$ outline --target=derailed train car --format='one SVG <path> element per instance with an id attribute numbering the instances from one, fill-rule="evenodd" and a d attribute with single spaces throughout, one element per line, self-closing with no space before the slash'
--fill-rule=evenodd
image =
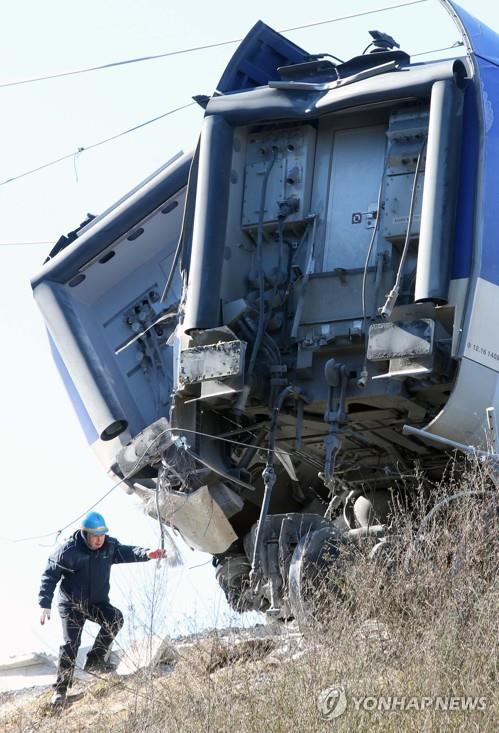
<path id="1" fill-rule="evenodd" d="M 55 359 L 89 441 L 107 469 L 147 503 L 151 513 L 179 529 L 189 545 L 213 554 L 220 582 L 231 604 L 281 617 L 299 614 L 308 567 L 323 560 L 323 548 L 332 536 L 347 541 L 361 534 L 382 541 L 386 533 L 392 493 L 417 462 L 423 474 L 438 479 L 449 457 L 438 438 L 484 448 L 487 433 L 486 409 L 498 407 L 499 333 L 494 323 L 499 311 L 499 257 L 496 244 L 499 147 L 495 118 L 499 110 L 499 37 L 453 3 L 445 1 L 467 48 L 463 57 L 417 64 L 387 35 L 373 32 L 373 51 L 343 62 L 309 54 L 259 22 L 238 48 L 212 97 L 198 99 L 206 111 L 197 150 L 166 165 L 106 212 L 60 240 L 32 284 L 35 297 L 46 322 Z"/>

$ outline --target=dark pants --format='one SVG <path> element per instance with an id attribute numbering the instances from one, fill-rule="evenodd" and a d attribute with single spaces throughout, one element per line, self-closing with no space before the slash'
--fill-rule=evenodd
<path id="1" fill-rule="evenodd" d="M 59 610 L 62 622 L 64 643 L 60 648 L 57 678 L 54 686 L 57 691 L 65 692 L 72 683 L 76 657 L 81 641 L 81 636 L 85 620 L 93 621 L 101 626 L 92 648 L 87 656 L 87 661 L 100 661 L 105 659 L 114 639 L 122 627 L 124 622 L 122 612 L 108 603 L 100 603 L 98 604 L 82 605 L 77 607 L 64 605 L 59 606 Z"/>

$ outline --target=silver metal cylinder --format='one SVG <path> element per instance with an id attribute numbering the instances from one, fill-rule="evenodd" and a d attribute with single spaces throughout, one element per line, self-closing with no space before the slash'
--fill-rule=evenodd
<path id="1" fill-rule="evenodd" d="M 188 286 L 186 298 L 184 327 L 186 332 L 202 329 L 213 328 L 220 325 L 220 293 L 230 180 L 233 138 L 233 128 L 220 116 L 207 116 L 204 121 L 201 136 L 194 221 Z"/>
<path id="2" fill-rule="evenodd" d="M 66 384 L 72 400 L 75 391 L 96 433 L 95 438 L 99 437 L 101 441 L 109 441 L 127 430 L 128 424 L 115 387 L 115 382 L 106 372 L 102 361 L 86 331 L 85 324 L 81 321 L 77 312 L 63 285 L 56 283 L 42 283 L 34 290 L 34 297 L 43 313 L 52 339 L 62 364 L 67 373 Z"/>
<path id="3" fill-rule="evenodd" d="M 425 174 L 425 182 L 423 194 L 415 292 L 415 302 L 425 302 L 446 303 L 448 298 L 458 188 L 463 106 L 463 93 L 454 79 L 435 82 L 432 88 Z"/>

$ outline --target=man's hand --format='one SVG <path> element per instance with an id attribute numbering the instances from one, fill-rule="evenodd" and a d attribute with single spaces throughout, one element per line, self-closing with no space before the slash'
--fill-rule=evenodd
<path id="1" fill-rule="evenodd" d="M 40 624 L 43 625 L 45 624 L 45 620 L 50 620 L 51 616 L 51 611 L 50 609 L 42 608 L 42 613 L 40 619 Z"/>
<path id="2" fill-rule="evenodd" d="M 166 550 L 162 549 L 155 549 L 157 550 L 152 550 L 148 551 L 147 556 L 148 554 L 149 559 L 154 560 L 158 559 L 165 558 L 167 557 L 167 553 Z"/>

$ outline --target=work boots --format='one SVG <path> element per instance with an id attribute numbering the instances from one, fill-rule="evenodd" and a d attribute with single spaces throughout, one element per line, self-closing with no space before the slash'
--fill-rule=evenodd
<path id="1" fill-rule="evenodd" d="M 111 662 L 107 661 L 103 658 L 93 657 L 89 654 L 85 663 L 84 668 L 84 672 L 95 673 L 105 673 L 114 671 L 116 667 Z"/>
<path id="2" fill-rule="evenodd" d="M 51 697 L 50 704 L 53 709 L 58 709 L 63 707 L 66 701 L 66 690 L 62 691 L 56 690 Z"/>

